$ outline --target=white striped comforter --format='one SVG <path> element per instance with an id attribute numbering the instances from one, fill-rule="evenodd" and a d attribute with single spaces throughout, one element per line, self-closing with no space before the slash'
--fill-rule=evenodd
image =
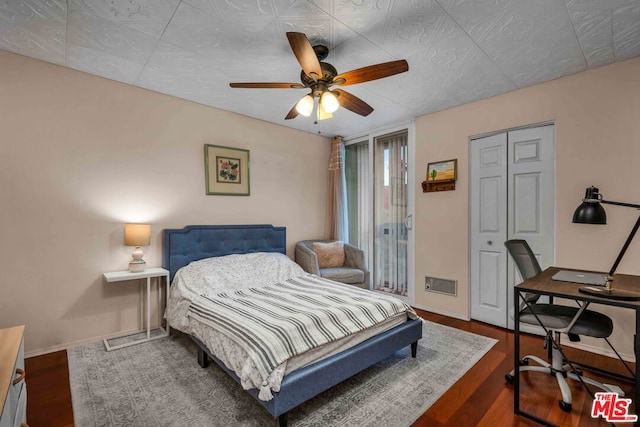
<path id="1" fill-rule="evenodd" d="M 189 309 L 189 315 L 229 337 L 242 347 L 253 360 L 263 379 L 260 395 L 261 400 L 270 400 L 272 396 L 267 379 L 275 368 L 292 357 L 314 348 L 366 329 L 404 311 L 409 318 L 417 318 L 415 312 L 407 305 L 398 299 L 382 294 L 376 294 L 353 287 L 341 285 L 319 277 L 309 275 L 296 277 L 272 285 L 213 294 L 204 294 L 192 302 Z"/>

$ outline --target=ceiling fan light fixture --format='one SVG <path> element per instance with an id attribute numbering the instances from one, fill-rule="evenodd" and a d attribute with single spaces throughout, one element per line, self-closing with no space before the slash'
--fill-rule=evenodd
<path id="1" fill-rule="evenodd" d="M 335 95 L 331 91 L 327 90 L 321 95 L 320 102 L 323 108 L 326 113 L 333 113 L 338 109 L 339 105 L 338 101 Z"/>
<path id="2" fill-rule="evenodd" d="M 314 106 L 314 98 L 308 94 L 299 100 L 296 105 L 296 109 L 298 113 L 306 117 L 310 116 L 313 110 Z"/>
<path id="3" fill-rule="evenodd" d="M 316 117 L 320 120 L 332 117 L 332 113 L 341 107 L 364 117 L 372 113 L 374 109 L 361 99 L 341 89 L 329 90 L 333 85 L 353 85 L 392 76 L 409 70 L 409 66 L 406 60 L 396 60 L 367 66 L 339 74 L 334 66 L 326 62 L 321 62 L 327 57 L 328 47 L 321 45 L 312 46 L 306 35 L 299 32 L 287 32 L 286 35 L 293 54 L 301 67 L 300 76 L 300 83 L 264 82 L 230 83 L 232 88 L 266 88 L 277 89 L 281 88 L 310 89 L 310 93 L 298 101 L 289 111 L 284 119 L 290 120 L 300 115 L 310 117 L 316 108 Z M 315 108 L 316 97 L 319 107 Z"/>
<path id="4" fill-rule="evenodd" d="M 333 116 L 332 112 L 330 112 L 326 111 L 321 102 L 318 104 L 317 113 L 317 119 L 318 121 L 332 118 Z"/>

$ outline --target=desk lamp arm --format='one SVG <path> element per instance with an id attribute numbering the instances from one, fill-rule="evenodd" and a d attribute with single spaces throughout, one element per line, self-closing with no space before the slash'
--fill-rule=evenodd
<path id="1" fill-rule="evenodd" d="M 639 216 L 629 235 L 616 259 L 608 274 L 608 281 L 611 281 L 616 270 L 618 266 L 626 252 L 631 242 L 635 236 L 637 232 L 640 227 L 640 216 Z M 620 202 L 616 202 L 603 200 L 600 200 L 600 203 L 608 204 L 633 208 L 640 209 L 640 205 Z"/>

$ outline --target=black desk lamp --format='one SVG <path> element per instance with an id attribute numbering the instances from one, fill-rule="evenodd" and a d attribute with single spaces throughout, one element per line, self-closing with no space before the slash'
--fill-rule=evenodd
<path id="1" fill-rule="evenodd" d="M 601 204 L 608 204 L 633 208 L 640 209 L 640 205 L 619 202 L 607 201 L 603 199 L 599 192 L 598 188 L 592 186 L 586 189 L 585 197 L 582 203 L 576 210 L 573 216 L 573 223 L 596 224 L 606 224 L 606 213 Z M 640 293 L 630 291 L 611 288 L 611 284 L 615 271 L 627 250 L 636 233 L 640 227 L 640 215 L 622 248 L 608 274 L 605 278 L 606 284 L 604 288 L 583 287 L 579 289 L 580 292 L 588 294 L 607 298 L 625 300 L 640 300 Z"/>

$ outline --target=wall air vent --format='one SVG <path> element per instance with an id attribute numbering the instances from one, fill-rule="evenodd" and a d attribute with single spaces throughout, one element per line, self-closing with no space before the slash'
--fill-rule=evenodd
<path id="1" fill-rule="evenodd" d="M 439 293 L 453 296 L 457 296 L 457 280 L 446 279 L 433 277 L 429 276 L 425 276 L 425 291 Z"/>

